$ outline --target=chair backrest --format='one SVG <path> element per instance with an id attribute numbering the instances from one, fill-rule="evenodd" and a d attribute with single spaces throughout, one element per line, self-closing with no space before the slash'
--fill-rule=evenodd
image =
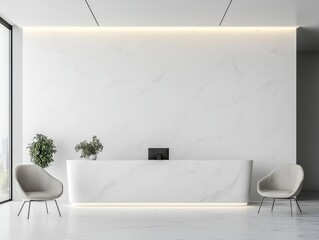
<path id="1" fill-rule="evenodd" d="M 303 169 L 300 165 L 294 164 L 287 164 L 278 167 L 271 172 L 269 176 L 270 178 L 271 184 L 272 189 L 284 190 L 295 191 L 296 195 L 298 195 L 302 187 L 303 182 L 304 178 L 304 173 Z"/>
<path id="2" fill-rule="evenodd" d="M 52 177 L 42 168 L 36 165 L 20 165 L 16 167 L 15 172 L 15 177 L 17 181 L 20 186 L 22 191 L 26 192 L 37 191 L 42 191 L 46 190 L 46 187 Z"/>

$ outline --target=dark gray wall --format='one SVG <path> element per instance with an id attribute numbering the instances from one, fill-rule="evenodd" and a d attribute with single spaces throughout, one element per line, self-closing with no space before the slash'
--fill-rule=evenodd
<path id="1" fill-rule="evenodd" d="M 305 53 L 310 53 L 319 52 L 319 27 L 317 26 L 315 27 L 309 28 L 303 27 L 299 27 L 297 30 L 297 50 L 300 54 L 300 52 Z"/>
<path id="2" fill-rule="evenodd" d="M 305 179 L 303 191 L 319 191 L 319 53 L 298 53 L 297 58 L 297 163 L 303 167 L 305 172 Z"/>

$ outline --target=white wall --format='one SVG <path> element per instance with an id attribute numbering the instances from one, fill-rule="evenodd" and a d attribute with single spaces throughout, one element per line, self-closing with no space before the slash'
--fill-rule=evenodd
<path id="1" fill-rule="evenodd" d="M 105 146 L 98 159 L 147 159 L 147 147 L 170 147 L 170 159 L 255 159 L 252 189 L 252 200 L 258 199 L 255 189 L 257 180 L 278 164 L 296 162 L 296 51 L 295 30 L 282 28 L 251 29 L 247 28 L 224 28 L 207 30 L 181 29 L 104 29 L 66 28 L 64 29 L 25 29 L 24 34 L 24 45 L 23 136 L 24 160 L 28 160 L 28 152 L 25 148 L 36 133 L 46 134 L 54 140 L 58 149 L 54 164 L 48 170 L 67 185 L 66 176 L 66 159 L 76 159 L 80 155 L 74 151 L 74 145 L 97 134 Z M 67 187 L 63 197 L 67 200 Z"/>

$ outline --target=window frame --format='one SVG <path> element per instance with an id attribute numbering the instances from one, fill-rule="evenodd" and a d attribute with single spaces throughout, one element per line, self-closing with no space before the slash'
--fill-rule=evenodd
<path id="1" fill-rule="evenodd" d="M 12 89 L 13 63 L 12 50 L 13 40 L 12 25 L 11 25 L 6 21 L 2 18 L 0 16 L 0 24 L 7 28 L 10 32 L 10 47 L 9 52 L 10 50 L 9 59 L 10 68 L 9 71 L 10 74 L 9 79 L 9 168 L 10 166 L 9 174 L 10 172 L 9 181 L 9 199 L 0 202 L 0 204 L 7 202 L 12 201 L 13 190 L 12 188 L 13 186 L 12 181 L 13 183 L 13 179 L 12 172 L 13 174 L 12 167 L 13 167 L 12 156 L 13 151 L 12 150 L 12 135 L 13 131 L 12 116 Z"/>

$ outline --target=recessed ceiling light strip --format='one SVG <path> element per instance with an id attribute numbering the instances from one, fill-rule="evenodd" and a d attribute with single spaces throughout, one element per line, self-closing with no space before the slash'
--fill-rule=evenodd
<path id="1" fill-rule="evenodd" d="M 225 17 L 232 2 L 232 0 L 230 0 L 230 1 L 223 16 L 219 24 L 219 26 L 221 26 Z"/>
<path id="2" fill-rule="evenodd" d="M 91 8 L 88 2 L 86 1 L 88 0 L 85 0 L 86 3 L 95 21 L 98 27 L 99 26 L 100 26 Z"/>

